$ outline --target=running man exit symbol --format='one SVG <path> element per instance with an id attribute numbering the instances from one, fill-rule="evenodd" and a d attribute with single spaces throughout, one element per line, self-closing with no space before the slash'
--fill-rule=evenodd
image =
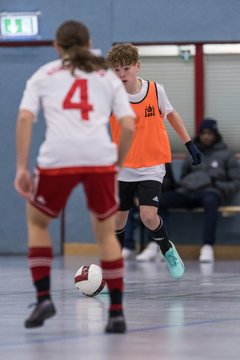
<path id="1" fill-rule="evenodd" d="M 11 34 L 15 34 L 20 32 L 21 34 L 22 30 L 22 21 L 21 19 L 13 18 L 7 18 L 5 19 L 4 20 L 4 25 L 6 32 L 7 33 Z"/>
<path id="2" fill-rule="evenodd" d="M 0 13 L 0 17 L 1 27 L 0 32 L 1 32 L 0 36 L 5 37 L 26 37 L 37 36 L 38 34 L 38 18 L 39 14 L 38 13 L 30 14 L 25 14 L 17 13 L 19 14 L 9 13 Z"/>

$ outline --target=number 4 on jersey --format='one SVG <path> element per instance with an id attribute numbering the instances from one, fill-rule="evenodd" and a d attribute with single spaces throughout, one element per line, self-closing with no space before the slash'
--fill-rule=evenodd
<path id="1" fill-rule="evenodd" d="M 64 109 L 79 109 L 81 113 L 81 119 L 84 120 L 89 120 L 89 112 L 94 110 L 92 105 L 88 103 L 88 95 L 87 80 L 85 79 L 77 79 L 75 81 L 67 94 L 66 98 L 64 99 L 63 106 Z M 78 92 L 79 96 L 79 102 L 75 102 L 74 103 L 73 98 Z"/>

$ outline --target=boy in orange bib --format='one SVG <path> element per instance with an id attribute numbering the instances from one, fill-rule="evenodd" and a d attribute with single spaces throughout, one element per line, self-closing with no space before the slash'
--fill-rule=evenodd
<path id="1" fill-rule="evenodd" d="M 192 157 L 194 165 L 198 165 L 201 161 L 201 154 L 198 149 L 192 142 L 181 117 L 170 103 L 162 85 L 139 78 L 137 74 L 140 68 L 138 49 L 131 44 L 120 44 L 112 47 L 107 56 L 108 63 L 124 84 L 126 90 L 132 107 L 137 116 L 136 123 L 136 130 L 133 141 L 122 168 L 118 176 L 119 184 L 120 206 L 117 216 L 116 223 L 116 233 L 122 247 L 124 243 L 125 229 L 129 211 L 132 206 L 134 196 L 138 196 L 139 204 L 140 218 L 160 248 L 164 256 L 171 275 L 175 278 L 179 278 L 183 276 L 184 272 L 184 265 L 174 245 L 170 242 L 162 219 L 158 214 L 158 207 L 162 184 L 165 173 L 165 163 L 171 162 L 171 150 L 168 135 L 165 128 L 164 121 L 166 118 L 186 146 Z M 118 144 L 121 132 L 118 121 L 113 113 L 110 122 L 113 141 Z"/>

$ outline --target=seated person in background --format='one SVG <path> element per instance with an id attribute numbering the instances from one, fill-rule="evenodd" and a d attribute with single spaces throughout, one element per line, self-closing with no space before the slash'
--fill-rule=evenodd
<path id="1" fill-rule="evenodd" d="M 137 261 L 152 261 L 156 260 L 159 256 L 159 247 L 157 243 L 153 240 L 151 235 L 147 231 L 147 241 L 148 243 L 144 250 L 138 255 L 136 256 L 136 246 L 135 231 L 138 226 L 143 226 L 140 219 L 139 214 L 137 199 L 136 200 L 133 207 L 130 211 L 126 228 L 125 236 L 124 245 L 122 252 L 123 257 L 130 260 L 135 258 L 135 255 Z M 170 162 L 165 164 L 166 173 L 163 180 L 162 188 L 162 192 L 172 190 L 176 188 L 176 184 L 172 170 Z"/>
<path id="2" fill-rule="evenodd" d="M 196 167 L 192 166 L 191 162 L 188 158 L 183 163 L 180 183 L 178 188 L 173 191 L 168 191 L 162 194 L 159 203 L 159 212 L 165 221 L 168 214 L 167 209 L 173 207 L 173 208 L 182 207 L 187 208 L 204 207 L 204 218 L 202 240 L 202 245 L 199 258 L 200 262 L 214 262 L 214 256 L 213 246 L 215 243 L 216 230 L 219 215 L 218 208 L 224 200 L 239 191 L 240 187 L 240 167 L 237 159 L 224 143 L 221 135 L 218 130 L 217 121 L 213 119 L 207 118 L 201 122 L 198 135 L 194 141 L 202 153 L 202 163 Z"/>

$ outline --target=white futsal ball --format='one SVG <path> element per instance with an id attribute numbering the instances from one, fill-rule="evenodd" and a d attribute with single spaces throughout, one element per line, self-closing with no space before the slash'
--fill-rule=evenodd
<path id="1" fill-rule="evenodd" d="M 102 270 L 98 265 L 94 264 L 90 264 L 92 265 L 84 265 L 79 268 L 75 275 L 75 285 L 77 289 L 85 295 L 91 297 L 95 296 L 101 292 L 105 285 L 105 280 L 104 282 L 102 274 Z"/>

